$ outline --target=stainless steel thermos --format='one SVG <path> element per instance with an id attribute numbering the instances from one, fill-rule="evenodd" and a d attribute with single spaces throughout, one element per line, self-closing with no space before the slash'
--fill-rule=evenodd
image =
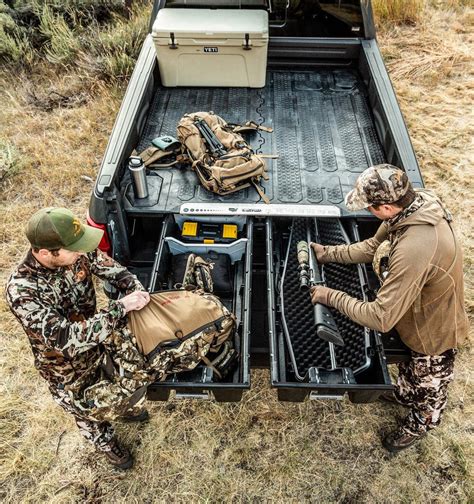
<path id="1" fill-rule="evenodd" d="M 141 199 L 149 196 L 146 175 L 146 169 L 145 165 L 143 161 L 140 157 L 133 156 L 129 158 L 128 167 L 131 174 L 132 181 L 134 192 L 135 197 Z"/>

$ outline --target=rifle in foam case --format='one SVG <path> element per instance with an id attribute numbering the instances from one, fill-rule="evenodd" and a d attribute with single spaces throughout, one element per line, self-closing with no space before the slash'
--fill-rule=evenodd
<path id="1" fill-rule="evenodd" d="M 307 241 L 299 241 L 297 244 L 297 255 L 300 290 L 305 291 L 309 291 L 311 287 L 319 285 L 326 285 L 321 273 L 313 250 L 310 246 L 311 238 L 309 227 L 307 229 Z M 314 315 L 316 331 L 316 335 L 320 338 L 333 344 L 343 346 L 344 342 L 342 338 L 329 308 L 321 303 L 314 304 Z"/>

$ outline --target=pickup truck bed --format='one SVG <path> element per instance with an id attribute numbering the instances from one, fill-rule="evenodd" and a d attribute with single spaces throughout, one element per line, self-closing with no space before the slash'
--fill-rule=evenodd
<path id="1" fill-rule="evenodd" d="M 178 397 L 214 398 L 218 401 L 238 401 L 250 386 L 250 367 L 269 367 L 271 382 L 282 401 L 349 397 L 352 402 L 370 402 L 392 387 L 386 363 L 404 360 L 406 351 L 393 334 L 386 336 L 354 324 L 340 314 L 333 313 L 347 345 L 337 348 L 314 337 L 314 322 L 309 297 L 301 294 L 297 280 L 296 243 L 310 228 L 321 243 L 335 245 L 362 240 L 374 235 L 379 222 L 365 211 L 348 213 L 343 198 L 351 190 L 358 175 L 371 165 L 388 162 L 404 169 L 415 188 L 424 185 L 403 119 L 372 30 L 370 3 L 362 2 L 360 8 L 365 17 L 364 36 L 335 30 L 333 37 L 270 33 L 266 85 L 263 89 L 202 87 L 163 88 L 152 37 L 146 37 L 107 147 L 89 207 L 91 222 L 107 230 L 110 253 L 133 271 L 150 291 L 168 288 L 172 282 L 172 257 L 184 252 L 203 254 L 220 252 L 231 257 L 232 296 L 225 299 L 236 315 L 238 321 L 234 341 L 241 357 L 235 371 L 219 382 L 207 366 L 200 366 L 192 372 L 174 375 L 149 387 L 148 398 L 166 401 L 174 390 Z M 233 124 L 251 120 L 273 128 L 273 133 L 251 132 L 247 137 L 256 152 L 277 155 L 278 159 L 267 159 L 269 180 L 262 183 L 271 205 L 263 203 L 253 188 L 222 197 L 204 190 L 190 167 L 147 170 L 149 197 L 141 200 L 134 197 L 127 161 L 134 150 L 141 152 L 159 135 L 176 135 L 177 122 L 186 113 L 212 110 Z M 323 269 L 328 285 L 370 302 L 378 285 L 370 265 L 328 265 Z M 181 227 L 185 220 L 202 222 L 212 227 L 227 222 L 238 225 L 238 238 L 231 243 L 209 245 L 200 238 L 199 243 L 182 236 Z M 156 2 L 152 21 L 162 3 Z M 195 207 L 203 203 L 208 214 Z M 330 206 L 333 213 L 322 212 Z"/>
<path id="2" fill-rule="evenodd" d="M 267 86 L 262 89 L 236 88 L 157 88 L 150 106 L 150 111 L 137 148 L 138 153 L 151 145 L 151 139 L 161 135 L 176 135 L 176 124 L 186 112 L 213 110 L 232 123 L 245 123 L 249 119 L 274 128 L 274 133 L 252 132 L 249 138 L 254 149 L 259 152 L 279 155 L 278 160 L 267 159 L 270 180 L 262 184 L 272 203 L 323 204 L 341 205 L 345 194 L 352 188 L 358 175 L 369 166 L 385 161 L 383 150 L 377 136 L 368 101 L 368 92 L 356 69 L 330 69 L 316 68 L 308 71 L 270 70 L 267 75 Z M 178 212 L 181 204 L 191 201 L 195 203 L 212 201 L 257 202 L 260 196 L 252 188 L 224 197 L 216 197 L 198 184 L 196 176 L 189 168 L 157 169 L 157 176 L 150 178 L 150 197 L 135 206 L 132 188 L 128 188 L 126 206 L 134 211 Z"/>

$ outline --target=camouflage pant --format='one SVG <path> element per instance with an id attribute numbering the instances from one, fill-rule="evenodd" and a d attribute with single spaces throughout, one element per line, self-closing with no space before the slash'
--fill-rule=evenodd
<path id="1" fill-rule="evenodd" d="M 72 414 L 81 434 L 100 451 L 105 452 L 111 450 L 111 442 L 114 436 L 114 429 L 110 422 L 106 421 L 100 421 L 90 417 L 83 411 L 77 408 L 70 396 L 64 390 L 56 389 L 51 391 L 54 400 L 66 411 Z M 143 410 L 146 397 L 146 389 L 143 389 L 143 395 L 139 401 L 134 404 L 131 408 L 124 410 L 123 416 L 140 414 Z"/>
<path id="2" fill-rule="evenodd" d="M 159 372 L 148 368 L 144 358 L 136 346 L 133 337 L 127 330 L 112 332 L 104 346 L 99 359 L 92 363 L 89 369 L 73 382 L 68 384 L 65 388 L 50 386 L 50 390 L 55 401 L 65 410 L 72 414 L 82 435 L 100 451 L 109 451 L 114 432 L 111 422 L 118 418 L 128 416 L 135 416 L 143 411 L 146 394 L 147 386 L 157 378 L 162 377 Z"/>
<path id="3" fill-rule="evenodd" d="M 429 356 L 413 352 L 410 361 L 398 364 L 399 374 L 395 394 L 397 401 L 410 409 L 400 428 L 411 435 L 420 436 L 439 425 L 442 413 L 447 403 L 447 388 L 453 377 L 454 360 L 457 352 L 454 348 L 436 356 Z"/>

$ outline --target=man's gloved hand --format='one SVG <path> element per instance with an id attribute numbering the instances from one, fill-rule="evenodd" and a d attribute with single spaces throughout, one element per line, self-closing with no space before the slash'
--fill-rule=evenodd
<path id="1" fill-rule="evenodd" d="M 311 301 L 313 305 L 319 303 L 327 305 L 328 303 L 328 295 L 331 289 L 327 287 L 317 285 L 319 286 L 314 286 L 310 288 Z"/>
<path id="2" fill-rule="evenodd" d="M 325 247 L 319 243 L 311 242 L 310 245 L 314 252 L 318 261 L 321 261 L 324 254 Z"/>
<path id="3" fill-rule="evenodd" d="M 140 310 L 149 303 L 150 299 L 150 294 L 146 291 L 135 291 L 117 300 L 124 306 L 126 313 L 136 310 Z"/>

